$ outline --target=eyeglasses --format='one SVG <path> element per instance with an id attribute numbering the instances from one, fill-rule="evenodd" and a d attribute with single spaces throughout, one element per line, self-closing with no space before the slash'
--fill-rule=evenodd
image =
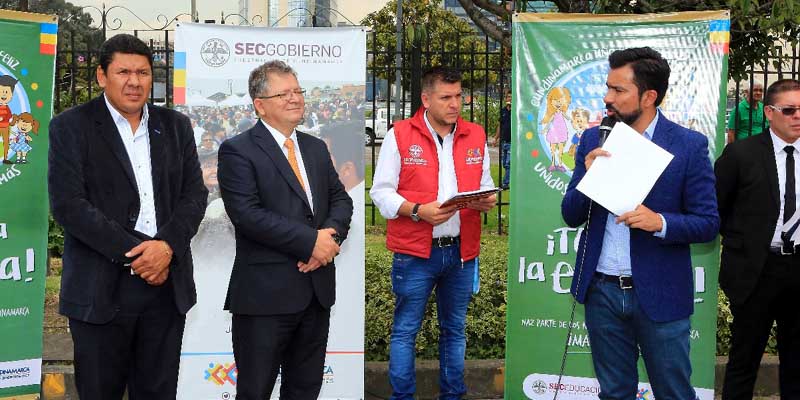
<path id="1" fill-rule="evenodd" d="M 306 91 L 301 89 L 295 89 L 269 96 L 258 96 L 255 98 L 262 99 L 266 99 L 279 98 L 284 101 L 289 101 L 292 95 L 296 95 L 297 96 L 302 97 Z"/>
<path id="2" fill-rule="evenodd" d="M 793 116 L 796 112 L 800 110 L 800 107 L 788 106 L 779 106 L 769 105 L 767 106 L 771 108 L 774 110 L 779 111 L 785 116 L 790 117 L 788 116 Z"/>

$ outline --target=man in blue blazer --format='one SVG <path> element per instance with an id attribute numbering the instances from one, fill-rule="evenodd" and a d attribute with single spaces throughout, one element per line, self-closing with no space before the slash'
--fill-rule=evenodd
<path id="1" fill-rule="evenodd" d="M 693 311 L 693 289 L 690 244 L 711 241 L 718 234 L 719 222 L 716 204 L 714 175 L 709 157 L 707 137 L 669 121 L 657 108 L 666 94 L 670 70 L 668 63 L 655 50 L 645 47 L 615 51 L 609 57 L 608 91 L 604 98 L 609 116 L 624 122 L 656 144 L 675 156 L 640 206 L 617 217 L 578 191 L 576 187 L 596 158 L 614 156 L 599 147 L 599 130 L 595 128 L 585 131 L 577 152 L 575 169 L 562 204 L 562 217 L 573 228 L 589 222 L 580 242 L 572 291 L 578 301 L 585 304 L 586 322 L 591 343 L 594 368 L 601 387 L 600 399 L 631 399 L 636 397 L 638 383 L 637 362 L 640 349 L 656 398 L 695 399 L 695 393 L 690 382 L 691 370 L 689 351 L 690 316 Z"/>
<path id="2" fill-rule="evenodd" d="M 294 70 L 282 61 L 269 61 L 252 71 L 248 83 L 250 95 L 260 119 L 252 128 L 224 142 L 219 149 L 218 179 L 225 208 L 235 228 L 236 254 L 224 307 L 232 312 L 232 336 L 234 355 L 238 371 L 236 400 L 262 400 L 270 397 L 279 372 L 281 376 L 280 399 L 317 399 L 321 388 L 331 308 L 335 300 L 335 270 L 333 260 L 347 235 L 353 210 L 352 201 L 341 182 L 324 141 L 296 130 L 304 114 L 304 98 Z"/>

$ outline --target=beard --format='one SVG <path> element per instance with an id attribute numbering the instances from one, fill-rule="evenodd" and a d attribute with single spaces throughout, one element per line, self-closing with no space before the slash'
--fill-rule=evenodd
<path id="1" fill-rule="evenodd" d="M 644 111 L 639 106 L 635 111 L 628 113 L 623 113 L 618 110 L 612 106 L 607 104 L 606 106 L 607 110 L 612 110 L 614 113 L 614 118 L 630 126 L 636 121 L 637 121 Z"/>

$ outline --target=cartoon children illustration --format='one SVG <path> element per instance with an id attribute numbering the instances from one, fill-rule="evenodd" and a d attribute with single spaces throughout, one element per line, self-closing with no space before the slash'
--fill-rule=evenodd
<path id="1" fill-rule="evenodd" d="M 571 102 L 571 96 L 569 90 L 564 87 L 554 87 L 547 93 L 547 105 L 545 115 L 541 122 L 544 126 L 545 138 L 550 145 L 550 149 L 552 157 L 551 165 L 548 171 L 553 171 L 558 170 L 564 172 L 566 169 L 563 164 L 562 155 L 568 136 L 567 122 L 570 118 L 567 112 L 569 106 Z"/>
<path id="2" fill-rule="evenodd" d="M 31 131 L 38 136 L 39 123 L 30 113 L 25 112 L 18 115 L 13 116 L 11 120 L 11 125 L 16 125 L 17 129 L 17 133 L 11 144 L 11 149 L 16 152 L 16 163 L 27 163 L 27 153 L 32 149 L 30 145 L 32 138 L 30 134 Z"/>
<path id="3" fill-rule="evenodd" d="M 12 100 L 14 88 L 18 81 L 18 80 L 9 75 L 2 75 L 0 78 L 0 137 L 2 137 L 3 147 L 3 151 L 2 156 L 4 164 L 13 164 L 8 158 L 10 147 L 10 129 L 12 113 L 8 105 Z"/>
<path id="4" fill-rule="evenodd" d="M 590 115 L 589 110 L 583 108 L 573 109 L 571 113 L 572 121 L 572 126 L 574 130 L 574 134 L 571 141 L 571 145 L 568 151 L 569 155 L 574 159 L 575 153 L 578 146 L 584 130 L 588 128 Z"/>

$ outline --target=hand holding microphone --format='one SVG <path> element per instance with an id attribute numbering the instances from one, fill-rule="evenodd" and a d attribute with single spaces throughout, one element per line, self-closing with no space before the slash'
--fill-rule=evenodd
<path id="1" fill-rule="evenodd" d="M 598 157 L 608 157 L 612 155 L 610 153 L 602 149 L 603 145 L 617 121 L 615 118 L 607 116 L 603 118 L 599 127 L 599 146 L 587 154 L 584 163 L 587 172 L 597 156 Z"/>

